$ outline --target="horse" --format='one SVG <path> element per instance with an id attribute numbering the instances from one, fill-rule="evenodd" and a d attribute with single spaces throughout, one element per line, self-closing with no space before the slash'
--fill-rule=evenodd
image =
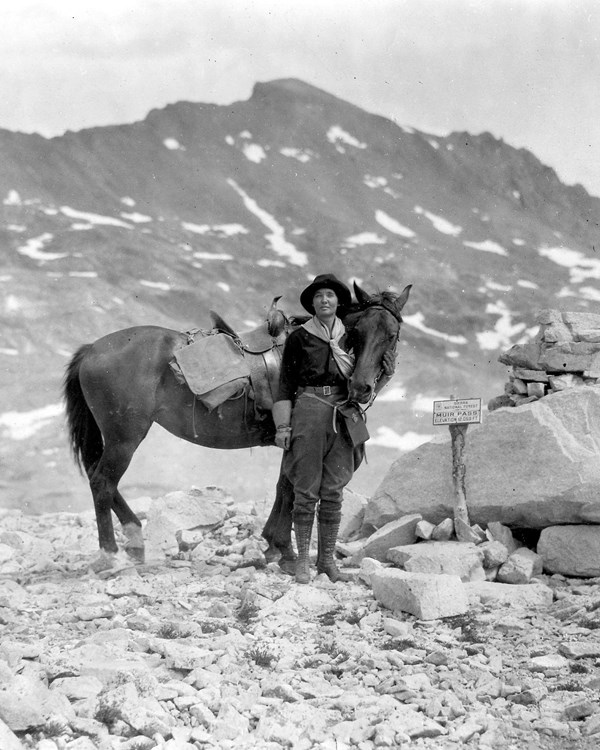
<path id="1" fill-rule="evenodd" d="M 153 423 L 157 423 L 177 437 L 205 447 L 227 449 L 274 445 L 275 429 L 271 415 L 258 415 L 247 398 L 227 399 L 218 409 L 208 410 L 175 374 L 170 364 L 176 352 L 188 343 L 188 334 L 161 327 L 146 325 L 116 331 L 78 349 L 66 367 L 63 388 L 70 445 L 75 461 L 88 478 L 94 506 L 101 554 L 110 557 L 118 552 L 111 512 L 116 515 L 126 539 L 124 550 L 135 562 L 144 563 L 144 543 L 140 521 L 118 490 L 119 482 Z M 400 293 L 384 292 L 370 295 L 354 283 L 357 301 L 343 314 L 348 346 L 354 350 L 356 364 L 348 384 L 349 400 L 362 404 L 371 403 L 382 375 L 382 359 L 385 352 L 396 345 L 402 324 L 401 312 L 408 298 L 411 284 Z M 263 532 L 271 554 L 278 550 L 284 562 L 295 557 L 291 543 L 291 506 L 293 502 L 291 485 L 280 476 L 273 510 Z"/>

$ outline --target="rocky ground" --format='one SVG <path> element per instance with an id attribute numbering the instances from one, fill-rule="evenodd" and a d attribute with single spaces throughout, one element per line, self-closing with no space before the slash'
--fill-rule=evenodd
<path id="1" fill-rule="evenodd" d="M 299 586 L 261 555 L 263 519 L 253 509 L 240 510 L 227 499 L 224 515 L 201 533 L 139 567 L 125 562 L 107 572 L 90 565 L 96 555 L 97 540 L 93 514 L 50 514 L 31 518 L 14 511 L 0 511 L 0 749 L 5 750 L 118 750 L 233 748 L 367 750 L 378 747 L 451 748 L 596 748 L 600 742 L 600 580 L 542 576 L 535 581 L 553 589 L 552 604 L 534 607 L 472 600 L 467 614 L 427 621 L 381 607 L 359 568 L 352 583 L 333 584 L 321 576 L 307 586 Z"/>

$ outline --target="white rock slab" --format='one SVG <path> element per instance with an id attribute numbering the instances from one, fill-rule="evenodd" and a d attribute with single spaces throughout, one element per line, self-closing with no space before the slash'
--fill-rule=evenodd
<path id="1" fill-rule="evenodd" d="M 388 551 L 387 559 L 408 572 L 435 574 L 458 575 L 464 581 L 485 580 L 485 572 L 482 565 L 482 556 L 479 552 L 477 546 L 470 542 L 430 541 L 417 544 L 393 547 Z"/>
<path id="2" fill-rule="evenodd" d="M 391 610 L 408 612 L 423 620 L 435 619 L 461 614 L 468 610 L 468 599 L 463 584 L 458 576 L 448 575 L 430 575 L 419 573 L 410 573 L 394 569 L 385 569 L 372 573 L 371 580 L 374 597 L 384 606 Z"/>

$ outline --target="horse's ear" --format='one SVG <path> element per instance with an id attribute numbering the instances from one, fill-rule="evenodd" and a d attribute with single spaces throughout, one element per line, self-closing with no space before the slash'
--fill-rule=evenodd
<path id="1" fill-rule="evenodd" d="M 408 284 L 403 290 L 399 296 L 396 302 L 396 307 L 398 312 L 401 312 L 409 297 L 412 286 L 412 284 Z"/>
<path id="2" fill-rule="evenodd" d="M 219 314 L 211 310 L 209 312 L 214 327 L 221 332 L 232 336 L 237 338 L 237 334 L 233 328 L 223 320 Z"/>
<path id="3" fill-rule="evenodd" d="M 357 300 L 361 306 L 367 305 L 370 301 L 370 295 L 359 287 L 355 280 L 353 284 L 354 289 Z"/>

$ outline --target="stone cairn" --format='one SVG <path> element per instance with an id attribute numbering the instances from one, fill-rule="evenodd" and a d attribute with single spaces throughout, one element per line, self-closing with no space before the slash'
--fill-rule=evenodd
<path id="1" fill-rule="evenodd" d="M 487 410 L 492 411 L 500 407 L 517 406 L 537 400 L 549 394 L 571 387 L 585 385 L 597 385 L 600 381 L 600 315 L 577 312 L 563 312 L 548 308 L 537 315 L 536 322 L 540 327 L 533 341 L 522 345 L 515 345 L 498 357 L 501 363 L 513 367 L 505 388 L 505 393 L 490 400 Z"/>

